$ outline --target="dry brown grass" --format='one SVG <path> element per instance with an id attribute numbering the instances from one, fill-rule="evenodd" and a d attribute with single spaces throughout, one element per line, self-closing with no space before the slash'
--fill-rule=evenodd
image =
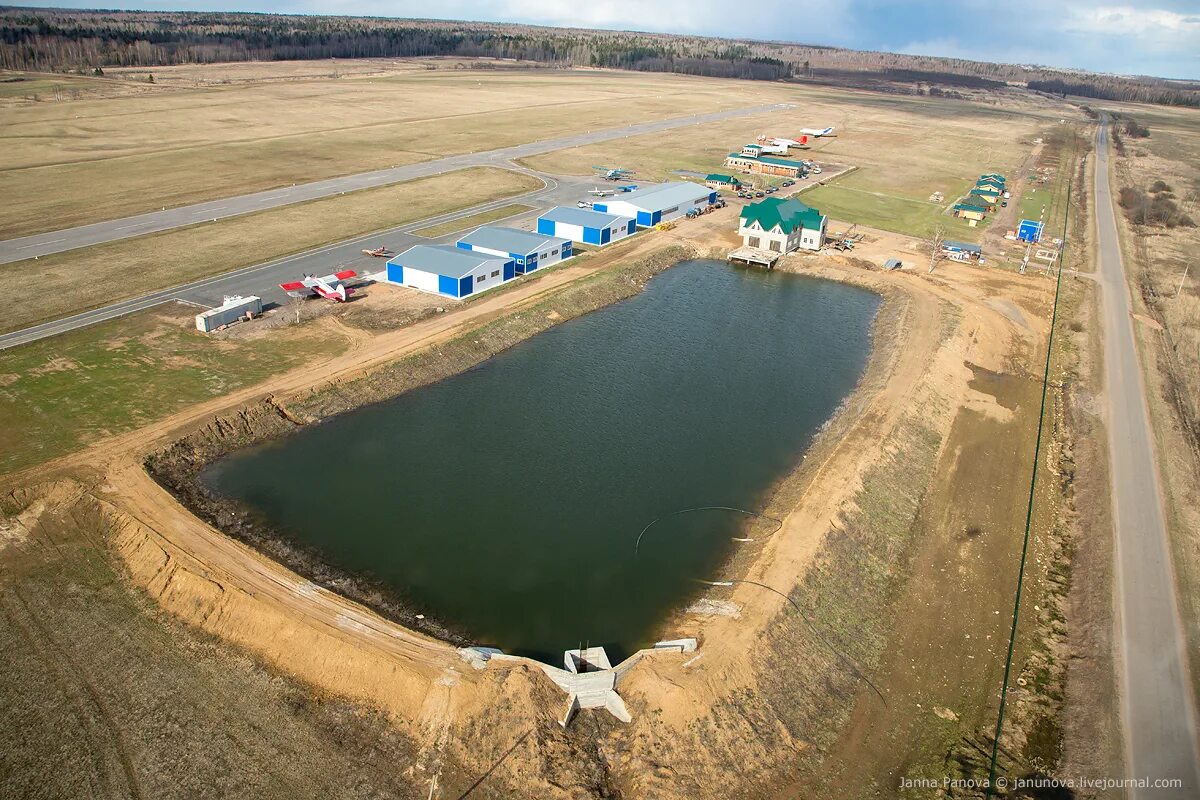
<path id="1" fill-rule="evenodd" d="M 495 168 L 475 168 L 223 220 L 0 266 L 0 277 L 32 283 L 38 287 L 38 302 L 15 305 L 5 313 L 0 329 L 12 330 L 209 275 L 218 274 L 336 241 L 539 188 L 541 182 L 531 176 Z"/>
<path id="2" fill-rule="evenodd" d="M 477 226 L 504 219 L 526 212 L 534 211 L 533 207 L 517 203 L 505 205 L 501 207 L 420 229 L 414 232 L 418 235 L 429 238 L 435 238 L 443 235 L 467 230 Z"/>
<path id="3" fill-rule="evenodd" d="M 257 82 L 149 92 L 137 96 L 0 109 L 5 146 L 0 152 L 0 175 L 7 196 L 22 198 L 0 209 L 0 237 L 6 238 L 279 186 L 431 159 L 443 155 L 485 150 L 582 131 L 783 99 L 793 93 L 776 86 L 757 85 L 751 97 L 741 82 L 599 71 L 543 72 L 494 72 L 462 70 L 413 71 L 374 77 Z"/>

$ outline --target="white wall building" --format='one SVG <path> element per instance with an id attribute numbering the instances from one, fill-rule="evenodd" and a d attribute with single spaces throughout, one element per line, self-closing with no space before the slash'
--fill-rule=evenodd
<path id="1" fill-rule="evenodd" d="M 672 182 L 643 188 L 593 205 L 594 210 L 634 218 L 639 227 L 647 228 L 659 223 L 685 216 L 692 209 L 702 210 L 717 200 L 718 193 L 704 185 L 687 182 Z"/>
<path id="2" fill-rule="evenodd" d="M 510 258 L 514 261 L 516 274 L 521 275 L 572 257 L 572 242 L 568 239 L 511 228 L 496 226 L 483 226 L 467 234 L 457 241 L 456 247 L 475 253 Z"/>
<path id="3" fill-rule="evenodd" d="M 739 232 L 746 246 L 782 253 L 787 253 L 799 249 L 818 250 L 823 246 L 828 218 L 799 200 L 771 197 L 744 207 L 739 217 Z"/>

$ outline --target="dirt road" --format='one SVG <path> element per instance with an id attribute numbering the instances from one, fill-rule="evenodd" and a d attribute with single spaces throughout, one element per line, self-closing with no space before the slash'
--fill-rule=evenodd
<path id="1" fill-rule="evenodd" d="M 1127 772 L 1131 778 L 1179 778 L 1185 783 L 1178 789 L 1131 790 L 1131 797 L 1194 798 L 1200 791 L 1200 754 L 1197 747 L 1196 723 L 1167 531 L 1165 527 L 1160 484 L 1142 374 L 1135 343 L 1126 278 L 1110 186 L 1108 159 L 1108 122 L 1098 132 L 1095 190 L 1099 252 L 1098 281 L 1102 289 L 1105 389 L 1107 402 L 1115 535 L 1119 647 L 1121 652 Z"/>

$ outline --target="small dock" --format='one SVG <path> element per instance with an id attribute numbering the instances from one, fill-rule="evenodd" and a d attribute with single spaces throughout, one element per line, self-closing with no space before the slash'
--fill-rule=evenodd
<path id="1" fill-rule="evenodd" d="M 745 246 L 731 251 L 728 258 L 732 262 L 738 262 L 754 266 L 761 266 L 772 270 L 776 262 L 782 254 L 775 251 Z"/>

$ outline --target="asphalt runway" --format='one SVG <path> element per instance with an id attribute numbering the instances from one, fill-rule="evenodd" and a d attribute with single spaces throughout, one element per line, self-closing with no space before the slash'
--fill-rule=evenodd
<path id="1" fill-rule="evenodd" d="M 368 188 L 372 188 L 470 167 L 484 166 L 511 167 L 511 160 L 578 146 L 789 108 L 791 104 L 770 104 L 635 124 L 532 142 L 500 149 L 450 156 L 423 162 L 221 199 L 7 240 L 0 242 L 0 264 L 67 251 L 79 248 L 279 207 Z"/>

